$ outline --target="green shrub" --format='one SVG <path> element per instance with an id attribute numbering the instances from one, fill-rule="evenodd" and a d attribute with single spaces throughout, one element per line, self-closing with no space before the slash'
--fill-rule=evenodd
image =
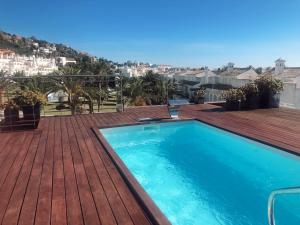
<path id="1" fill-rule="evenodd" d="M 280 80 L 270 76 L 263 76 L 256 80 L 255 79 L 255 84 L 256 84 L 260 95 L 264 93 L 276 94 L 281 92 L 282 90 L 283 92 L 283 82 Z"/>
<path id="2" fill-rule="evenodd" d="M 4 109 L 5 111 L 5 109 L 10 110 L 19 110 L 19 106 L 17 104 L 14 100 L 9 100 L 9 101 L 5 103 L 0 105 L 0 109 Z"/>
<path id="3" fill-rule="evenodd" d="M 46 100 L 45 96 L 41 93 L 39 92 L 29 91 L 19 91 L 21 92 L 17 92 L 15 97 L 14 100 L 16 103 L 18 105 L 22 107 L 22 106 L 26 106 L 28 105 L 33 106 L 37 104 L 44 105 L 42 104 L 46 104 Z"/>
<path id="4" fill-rule="evenodd" d="M 198 89 L 200 90 L 195 91 L 195 97 L 200 98 L 204 98 L 205 94 L 205 89 L 203 88 Z"/>
<path id="5" fill-rule="evenodd" d="M 245 93 L 240 89 L 230 89 L 224 93 L 224 97 L 226 100 L 225 106 L 226 110 L 240 110 L 241 108 L 241 102 L 246 100 Z"/>
<path id="6" fill-rule="evenodd" d="M 242 101 L 246 100 L 246 97 L 244 91 L 241 89 L 229 89 L 229 90 L 223 93 L 224 99 L 225 97 L 226 102 L 231 102 Z"/>
<path id="7" fill-rule="evenodd" d="M 246 84 L 240 88 L 244 93 L 246 98 L 246 99 L 250 97 L 258 96 L 259 95 L 259 91 L 257 85 L 254 83 L 248 83 Z"/>
<path id="8" fill-rule="evenodd" d="M 280 97 L 279 93 L 283 90 L 283 83 L 281 80 L 274 78 L 270 76 L 263 76 L 255 81 L 256 86 L 257 85 L 259 92 L 259 107 L 262 108 L 278 108 L 280 104 Z"/>

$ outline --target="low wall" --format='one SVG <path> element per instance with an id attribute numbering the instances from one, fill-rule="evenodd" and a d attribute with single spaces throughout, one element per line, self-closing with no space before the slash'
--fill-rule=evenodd
<path id="1" fill-rule="evenodd" d="M 300 109 L 300 88 L 297 87 L 297 83 L 284 83 L 284 89 L 282 93 L 281 92 L 280 105 L 285 107 L 296 108 Z"/>

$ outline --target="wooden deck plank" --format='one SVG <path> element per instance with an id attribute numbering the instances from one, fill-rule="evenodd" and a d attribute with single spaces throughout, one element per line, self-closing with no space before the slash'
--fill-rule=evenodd
<path id="1" fill-rule="evenodd" d="M 89 182 L 86 173 L 83 163 L 82 158 L 80 153 L 78 141 L 75 135 L 75 132 L 72 123 L 71 119 L 73 118 L 70 117 L 66 118 L 67 122 L 67 127 L 69 138 L 72 155 L 74 164 L 75 171 L 79 193 L 81 203 L 84 222 L 86 224 L 93 225 L 97 225 L 101 224 L 96 207 Z"/>
<path id="2" fill-rule="evenodd" d="M 230 130 L 250 137 L 256 139 L 275 145 L 282 148 L 289 149 L 293 151 L 299 152 L 300 144 L 300 136 L 293 132 L 290 132 L 283 127 L 281 128 L 276 128 L 265 123 L 260 118 L 249 120 L 242 118 L 242 119 L 235 115 L 239 115 L 244 112 L 237 112 L 229 114 L 226 112 L 213 112 L 201 111 L 200 106 L 190 106 L 188 107 L 184 107 L 181 111 L 181 115 L 188 117 L 195 118 Z"/>
<path id="3" fill-rule="evenodd" d="M 135 224 L 137 223 L 141 225 L 144 224 L 149 224 L 148 219 L 144 216 L 142 211 L 135 201 L 132 201 L 133 198 L 125 183 L 113 183 L 109 180 L 115 181 L 115 178 L 111 177 L 111 173 L 108 167 L 106 167 L 104 162 L 102 158 L 105 153 L 101 151 L 101 147 L 99 142 L 93 137 L 93 133 L 91 129 L 87 128 L 92 126 L 97 121 L 93 121 L 90 116 L 81 116 L 81 127 L 85 128 L 85 132 L 90 135 L 91 139 L 89 139 L 90 151 L 93 161 L 95 158 L 95 166 L 97 169 L 98 173 L 101 178 L 104 177 L 106 181 L 103 186 L 111 203 L 114 212 L 117 209 L 113 205 L 124 204 L 124 205 L 132 220 Z M 123 202 L 119 203 L 119 199 L 114 199 L 117 194 L 120 195 L 120 200 Z M 122 216 L 115 213 L 116 218 Z M 98 170 L 101 168 L 106 168 L 106 170 Z M 122 224 L 123 224 L 122 220 L 117 222 Z M 116 175 L 121 178 L 120 174 Z M 112 190 L 116 190 L 113 193 Z M 77 121 L 80 123 L 80 120 Z M 104 179 L 99 179 L 102 180 Z"/>
<path id="4" fill-rule="evenodd" d="M 39 193 L 35 218 L 35 224 L 40 225 L 50 225 L 51 221 L 52 196 L 53 174 L 53 152 L 55 137 L 55 129 L 54 118 L 47 118 L 49 121 L 49 125 L 48 130 L 49 128 L 45 155 L 45 159 L 43 164 L 43 168 L 40 187 L 39 189 Z"/>
<path id="5" fill-rule="evenodd" d="M 19 174 L 11 197 L 2 222 L 3 225 L 13 225 L 17 224 L 23 201 L 32 168 L 36 155 L 40 139 L 40 134 L 36 134 L 33 138 L 29 146 L 29 149 L 21 169 Z"/>
<path id="6" fill-rule="evenodd" d="M 24 142 L 25 138 L 27 137 L 25 133 L 18 133 L 20 134 L 16 134 L 15 137 L 11 138 L 11 139 L 5 147 L 7 150 L 7 155 L 3 156 L 3 159 L 1 164 L 0 165 L 0 171 L 1 169 L 0 178 L 0 188 L 1 188 L 13 163 L 19 152 L 18 145 L 19 147 L 21 143 Z"/>
<path id="7" fill-rule="evenodd" d="M 60 117 L 56 117 L 54 122 L 55 124 L 55 132 L 54 153 L 53 158 L 54 162 L 53 167 L 53 183 L 52 198 L 51 225 L 67 225 L 66 205 L 65 192 L 65 191 L 64 168 L 63 163 L 62 140 L 61 121 Z"/>
<path id="8" fill-rule="evenodd" d="M 48 133 L 49 120 L 44 120 L 40 125 L 39 129 L 43 131 L 40 138 L 39 145 L 37 150 L 37 154 L 35 162 L 33 163 L 33 167 L 31 173 L 30 178 L 23 202 L 18 224 L 23 225 L 34 224 L 35 215 L 36 211 L 38 197 L 41 180 L 42 170 L 43 172 L 43 166 L 47 141 Z"/>
<path id="9" fill-rule="evenodd" d="M 130 224 L 141 225 L 151 224 L 149 217 L 137 200 L 107 153 L 92 131 L 90 127 L 98 127 L 136 123 L 138 118 L 145 117 L 169 117 L 167 106 L 156 106 L 154 107 L 138 107 L 128 108 L 122 113 L 103 113 L 88 115 L 43 118 L 38 129 L 34 131 L 0 133 L 0 220 L 4 225 L 11 224 L 31 225 L 36 224 L 46 225 L 54 224 L 83 225 L 87 224 L 98 225 Z M 266 109 L 237 112 L 223 112 L 215 105 L 198 105 L 182 106 L 179 111 L 180 118 L 196 118 L 208 123 L 296 152 L 300 155 L 300 111 L 285 108 L 275 109 Z"/>
<path id="10" fill-rule="evenodd" d="M 33 138 L 33 134 L 31 133 L 26 133 L 24 142 L 19 143 L 19 145 L 15 145 L 12 147 L 16 149 L 19 151 L 9 170 L 9 172 L 0 190 L 0 221 L 2 221 L 4 216 L 10 199 L 12 194 L 19 175 L 21 171 L 22 166 L 27 155 L 28 151 L 30 147 L 30 144 Z"/>
<path id="11" fill-rule="evenodd" d="M 115 201 L 110 203 L 108 200 L 110 196 L 104 192 L 103 188 L 110 180 L 103 176 L 99 178 L 99 174 L 96 168 L 94 163 L 98 162 L 97 158 L 92 159 L 90 153 L 92 146 L 91 147 L 90 137 L 84 133 L 86 131 L 83 131 L 84 125 L 78 122 L 80 119 L 79 115 L 73 122 L 74 129 L 78 132 L 75 132 L 77 136 L 77 140 L 81 140 L 79 147 L 82 155 L 83 161 L 91 187 L 98 211 L 99 216 L 102 224 L 117 224 L 115 217 L 119 219 L 120 224 L 131 224 L 131 220 L 128 214 L 124 209 L 123 205 L 115 191 L 113 186 L 110 186 L 110 192 L 113 196 Z M 111 210 L 114 209 L 114 212 Z"/>
<path id="12" fill-rule="evenodd" d="M 13 134 L 11 133 L 7 133 L 5 136 L 4 134 L 2 138 L 0 138 L 0 146 L 2 146 L 0 149 L 0 159 L 4 157 L 2 157 L 3 151 L 7 150 L 7 148 L 5 148 L 6 145 L 13 136 Z"/>
<path id="13" fill-rule="evenodd" d="M 66 200 L 67 210 L 67 216 L 68 224 L 77 225 L 83 225 L 84 223 L 83 218 L 80 201 L 75 172 L 71 150 L 70 141 L 69 143 L 67 124 L 66 118 L 62 118 L 61 122 L 62 134 L 62 140 L 63 158 L 65 177 Z"/>

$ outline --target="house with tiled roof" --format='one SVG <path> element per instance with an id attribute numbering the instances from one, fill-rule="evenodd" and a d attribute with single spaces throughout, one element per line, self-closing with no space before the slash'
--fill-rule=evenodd
<path id="1" fill-rule="evenodd" d="M 222 97 L 222 92 L 229 88 L 240 87 L 247 83 L 254 81 L 259 75 L 256 72 L 253 67 L 241 68 L 235 68 L 233 63 L 228 63 L 227 67 L 224 70 L 214 71 L 209 70 L 206 66 L 204 70 L 187 71 L 183 73 L 175 75 L 174 78 L 176 80 L 180 80 L 183 86 L 182 91 L 188 97 L 190 97 L 195 93 L 193 92 L 201 87 L 205 87 L 207 92 L 206 101 L 220 101 Z"/>
<path id="2" fill-rule="evenodd" d="M 231 88 L 237 88 L 242 86 L 247 83 L 252 82 L 259 76 L 256 72 L 253 67 L 242 68 L 238 68 L 234 67 L 234 63 L 229 62 L 225 69 L 216 71 L 209 71 L 208 76 L 206 76 L 206 79 L 203 79 L 196 84 L 190 87 L 190 92 L 189 96 L 191 96 L 194 91 L 202 87 L 206 88 L 206 93 L 205 100 L 209 102 L 222 101 L 223 99 L 223 92 Z"/>
<path id="3" fill-rule="evenodd" d="M 284 59 L 280 58 L 275 61 L 275 67 L 265 72 L 264 75 L 268 75 L 276 77 L 278 79 L 282 80 L 284 84 L 284 89 L 282 93 L 281 94 L 281 98 L 280 102 L 282 106 L 284 106 L 294 108 L 300 108 L 300 67 L 287 67 L 285 63 L 287 62 Z"/>
<path id="4" fill-rule="evenodd" d="M 253 81 L 257 79 L 259 75 L 257 73 L 253 68 L 250 68 L 250 69 L 245 72 L 244 72 L 240 74 L 236 77 L 238 80 L 242 80 Z"/>
<path id="5" fill-rule="evenodd" d="M 226 66 L 225 70 L 220 71 L 216 71 L 216 72 L 219 76 L 217 83 L 223 84 L 226 85 L 231 85 L 234 87 L 240 87 L 247 83 L 254 81 L 259 75 L 257 73 L 254 69 L 253 67 L 238 68 L 234 67 L 234 64 L 232 63 L 228 63 L 227 68 Z"/>
<path id="6" fill-rule="evenodd" d="M 275 68 L 273 68 L 272 73 L 272 75 L 284 81 L 291 81 L 295 79 L 296 77 L 300 76 L 300 67 L 288 67 L 284 64 L 287 62 L 283 59 L 280 58 L 275 61 Z"/>
<path id="7" fill-rule="evenodd" d="M 179 82 L 182 86 L 182 91 L 185 96 L 191 97 L 193 90 L 192 90 L 195 85 L 202 85 L 212 83 L 216 83 L 216 81 L 218 77 L 214 72 L 209 70 L 207 66 L 203 69 L 197 70 L 191 70 L 178 73 L 173 76 L 174 79 Z"/>
<path id="8" fill-rule="evenodd" d="M 222 98 L 222 93 L 230 88 L 238 88 L 250 82 L 253 82 L 262 75 L 267 75 L 275 77 L 282 80 L 284 84 L 284 90 L 281 94 L 281 105 L 283 106 L 295 108 L 300 108 L 300 67 L 289 67 L 285 66 L 285 60 L 280 58 L 275 61 L 275 67 L 269 69 L 262 73 L 261 75 L 257 73 L 255 69 L 251 66 L 243 68 L 234 67 L 234 63 L 229 63 L 223 70 L 212 71 L 207 68 L 200 70 L 188 70 L 179 72 L 174 74 L 173 78 L 181 84 L 182 93 L 187 97 L 192 97 L 195 91 L 196 90 L 202 87 L 206 87 L 206 92 L 205 101 L 211 102 L 224 100 Z"/>

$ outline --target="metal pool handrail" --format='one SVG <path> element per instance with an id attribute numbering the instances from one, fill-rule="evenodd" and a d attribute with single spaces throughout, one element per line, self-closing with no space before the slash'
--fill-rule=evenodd
<path id="1" fill-rule="evenodd" d="M 268 215 L 269 225 L 275 225 L 274 208 L 275 198 L 277 195 L 284 194 L 291 194 L 300 193 L 300 187 L 290 187 L 288 188 L 284 188 L 275 190 L 270 193 L 268 200 Z"/>

